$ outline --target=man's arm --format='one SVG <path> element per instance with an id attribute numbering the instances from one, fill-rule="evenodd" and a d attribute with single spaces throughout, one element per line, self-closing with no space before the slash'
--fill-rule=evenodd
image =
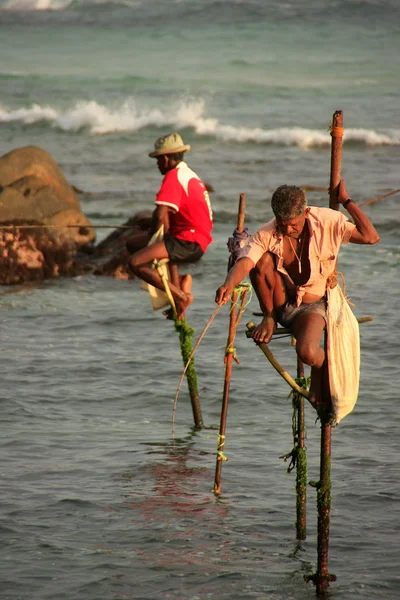
<path id="1" fill-rule="evenodd" d="M 374 244 L 379 241 L 380 237 L 372 223 L 361 209 L 355 202 L 351 201 L 345 207 L 352 218 L 356 226 L 349 240 L 350 243 L 365 244 Z M 341 178 L 338 189 L 338 202 L 343 205 L 350 199 L 343 179 Z"/>
<path id="2" fill-rule="evenodd" d="M 236 263 L 230 270 L 223 285 L 218 288 L 216 292 L 215 301 L 218 304 L 225 304 L 229 299 L 235 287 L 243 281 L 243 280 L 255 265 L 251 259 L 247 257 L 244 257 L 239 259 Z"/>
<path id="3" fill-rule="evenodd" d="M 169 229 L 169 215 L 170 207 L 163 205 L 157 205 L 153 212 L 152 217 L 152 222 L 150 230 L 150 237 L 157 232 L 161 225 L 164 225 L 164 235 Z"/>

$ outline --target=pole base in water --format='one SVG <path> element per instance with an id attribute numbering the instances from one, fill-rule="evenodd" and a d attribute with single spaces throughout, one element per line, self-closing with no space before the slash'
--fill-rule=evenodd
<path id="1" fill-rule="evenodd" d="M 336 575 L 333 574 L 321 575 L 317 573 L 316 574 L 303 576 L 306 583 L 313 582 L 317 589 L 317 594 L 322 594 L 326 592 L 330 584 L 328 583 L 336 581 Z"/>

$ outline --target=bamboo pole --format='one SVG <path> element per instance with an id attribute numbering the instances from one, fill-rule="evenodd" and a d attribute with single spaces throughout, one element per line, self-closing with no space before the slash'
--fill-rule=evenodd
<path id="1" fill-rule="evenodd" d="M 81 224 L 54 225 L 46 225 L 40 224 L 36 225 L 28 224 L 14 224 L 10 225 L 0 225 L 0 230 L 25 229 L 53 229 L 76 228 L 99 229 L 133 229 L 136 225 L 103 225 Z"/>
<path id="2" fill-rule="evenodd" d="M 386 198 L 396 194 L 400 193 L 400 189 L 395 189 L 397 190 L 392 190 L 392 191 L 382 195 L 373 198 L 369 200 L 363 202 L 359 204 L 359 206 L 363 206 L 372 204 Z"/>
<path id="3" fill-rule="evenodd" d="M 222 463 L 226 458 L 223 451 L 224 450 L 227 414 L 228 409 L 230 384 L 232 371 L 232 361 L 234 357 L 234 342 L 236 334 L 236 328 L 244 308 L 244 302 L 242 301 L 241 309 L 237 317 L 237 306 L 239 294 L 237 290 L 234 290 L 231 297 L 231 303 L 229 327 L 227 344 L 225 358 L 225 369 L 224 384 L 220 422 L 218 441 L 216 464 L 214 484 L 214 493 L 219 496 L 221 488 L 221 479 Z M 237 226 L 237 232 L 242 233 L 244 229 L 244 224 L 246 197 L 244 193 L 240 193 Z"/>
<path id="4" fill-rule="evenodd" d="M 263 342 L 257 344 L 271 364 L 275 369 L 289 385 L 295 392 L 301 395 L 306 398 L 308 398 L 308 391 L 305 389 L 299 386 L 296 382 L 291 376 L 276 359 L 273 354 L 268 345 Z M 250 338 L 251 337 L 251 333 L 255 327 L 255 325 L 252 321 L 247 324 L 247 329 L 246 336 Z"/>

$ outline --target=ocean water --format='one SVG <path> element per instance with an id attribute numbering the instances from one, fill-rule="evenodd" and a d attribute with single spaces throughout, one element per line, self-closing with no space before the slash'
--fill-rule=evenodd
<path id="1" fill-rule="evenodd" d="M 180 391 L 172 440 L 172 408 L 183 365 L 173 325 L 151 309 L 149 299 L 137 283 L 90 276 L 50 281 L 32 287 L 0 290 L 0 340 L 2 357 L 1 416 L 0 589 L 2 600 L 206 600 L 305 600 L 315 596 L 315 589 L 302 576 L 316 571 L 316 490 L 308 491 L 307 540 L 296 542 L 294 473 L 286 474 L 287 464 L 278 458 L 292 449 L 290 390 L 243 331 L 258 307 L 253 296 L 237 332 L 236 347 L 240 365 L 233 365 L 221 497 L 212 494 L 229 317 L 227 306 L 218 313 L 199 346 L 195 357 L 205 429 L 195 432 L 185 383 Z M 25 145 L 40 145 L 58 161 L 69 182 L 83 190 L 81 207 L 94 224 L 116 226 L 142 208 L 151 208 L 161 177 L 148 155 L 156 137 L 177 129 L 192 148 L 188 162 L 214 190 L 211 196 L 215 217 L 214 242 L 201 262 L 191 267 L 195 300 L 186 314 L 197 339 L 215 309 L 214 294 L 225 275 L 228 257 L 226 243 L 235 226 L 240 192 L 246 193 L 246 224 L 251 232 L 271 217 L 269 199 L 274 188 L 284 183 L 326 188 L 329 182 L 330 140 L 328 129 L 334 110 L 343 109 L 345 130 L 342 169 L 349 192 L 360 203 L 400 188 L 399 64 L 400 38 L 400 7 L 397 0 L 288 0 L 278 3 L 267 0 L 134 0 L 128 1 L 0 0 L 0 154 Z M 331 527 L 329 565 L 338 580 L 330 585 L 329 597 L 335 600 L 397 600 L 400 595 L 400 515 L 398 327 L 400 199 L 396 194 L 364 207 L 382 238 L 373 248 L 351 245 L 342 248 L 339 263 L 357 317 L 372 315 L 373 321 L 361 326 L 361 383 L 357 407 L 333 430 Z M 320 425 L 307 405 L 308 477 L 318 480 Z M 294 375 L 295 355 L 287 338 L 274 340 L 271 347 L 279 361 Z M 325 190 L 309 191 L 309 203 L 324 207 L 329 202 Z M 109 232 L 99 228 L 98 241 Z"/>

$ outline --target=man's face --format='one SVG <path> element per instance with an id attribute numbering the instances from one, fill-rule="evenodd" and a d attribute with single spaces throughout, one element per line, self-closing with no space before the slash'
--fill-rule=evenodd
<path id="1" fill-rule="evenodd" d="M 162 175 L 166 174 L 168 169 L 168 161 L 166 156 L 165 155 L 161 155 L 157 157 L 157 165 L 159 170 Z"/>
<path id="2" fill-rule="evenodd" d="M 288 237 L 294 238 L 296 239 L 300 237 L 304 227 L 308 210 L 307 208 L 304 214 L 293 218 L 288 220 L 283 220 L 279 218 L 275 218 L 279 229 L 282 234 Z"/>

